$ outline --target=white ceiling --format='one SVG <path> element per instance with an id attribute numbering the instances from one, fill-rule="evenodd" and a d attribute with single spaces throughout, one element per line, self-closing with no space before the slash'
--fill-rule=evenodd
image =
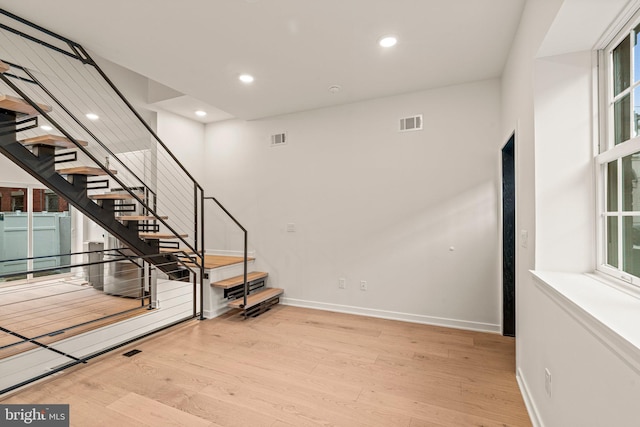
<path id="1" fill-rule="evenodd" d="M 92 52 L 187 95 L 184 99 L 175 100 L 180 109 L 192 109 L 190 103 L 213 106 L 221 117 L 228 118 L 232 116 L 247 120 L 496 77 L 501 75 L 524 4 L 524 0 L 146 0 L 55 0 L 0 0 L 0 7 L 78 42 Z M 400 41 L 394 48 L 382 49 L 376 41 L 385 34 L 395 34 Z M 243 72 L 256 76 L 251 86 L 240 83 L 237 78 Z M 337 84 L 343 89 L 338 93 L 330 93 L 327 88 Z"/>

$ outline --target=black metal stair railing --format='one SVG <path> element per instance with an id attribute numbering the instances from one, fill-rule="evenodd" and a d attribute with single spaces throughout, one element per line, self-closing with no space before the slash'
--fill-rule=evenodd
<path id="1" fill-rule="evenodd" d="M 237 226 L 243 233 L 243 303 L 241 307 L 244 309 L 247 305 L 247 299 L 249 292 L 249 283 L 247 279 L 248 273 L 248 233 L 246 229 L 215 197 L 208 196 L 210 197 L 203 197 L 203 200 L 212 200 Z"/>
<path id="2" fill-rule="evenodd" d="M 131 255 L 119 249 L 88 251 L 5 260 L 3 262 L 33 261 L 60 258 L 67 260 L 54 267 L 26 270 L 20 273 L 34 275 L 46 275 L 48 280 L 23 283 L 3 282 L 4 286 L 0 289 L 0 330 L 4 338 L 0 344 L 0 363 L 18 354 L 35 349 L 53 353 L 64 358 L 64 362 L 54 369 L 34 378 L 26 378 L 21 382 L 7 386 L 0 386 L 0 395 L 67 368 L 87 361 L 109 350 L 105 349 L 87 354 L 84 348 L 71 352 L 59 344 L 64 338 L 86 332 L 119 319 L 142 315 L 154 309 L 151 279 L 150 258 Z M 113 267 L 122 262 L 132 267 L 123 271 L 136 273 L 127 279 L 110 277 L 100 285 L 105 288 L 110 284 L 119 287 L 119 294 L 104 294 L 91 283 L 102 278 L 105 268 Z M 197 273 L 189 264 L 180 261 L 181 267 L 189 271 L 195 290 Z M 76 262 L 70 260 L 76 256 L 87 257 L 100 254 L 99 260 Z M 67 305 L 73 305 L 75 310 L 82 310 L 80 315 L 68 316 L 65 312 Z M 94 277 L 89 273 L 96 266 L 103 272 Z M 0 274 L 0 281 L 17 274 L 15 273 Z M 107 308 L 99 308 L 107 300 L 114 302 Z M 194 299 L 191 318 L 195 318 L 197 313 Z M 50 275 L 68 270 L 66 274 Z M 117 344 L 112 348 L 117 348 L 124 344 Z M 11 304 L 12 310 L 4 309 Z M 114 303 L 117 299 L 125 303 Z M 83 303 L 74 305 L 75 300 Z M 60 298 L 66 298 L 62 304 Z M 33 307 L 37 303 L 37 312 Z M 31 321 L 22 321 L 25 317 Z"/>
<path id="3" fill-rule="evenodd" d="M 187 169 L 168 148 L 145 120 L 85 49 L 77 43 L 12 14 L 0 8 L 0 60 L 12 67 L 0 76 L 0 90 L 23 99 L 39 113 L 39 118 L 5 117 L 0 125 L 0 150 L 32 175 L 51 188 L 134 250 L 138 255 L 147 256 L 158 250 L 157 245 L 149 245 L 138 237 L 131 227 L 123 226 L 112 214 L 113 203 L 104 202 L 105 209 L 89 198 L 87 191 L 95 191 L 97 185 L 87 187 L 87 178 L 74 175 L 68 180 L 55 172 L 55 154 L 41 149 L 35 155 L 16 141 L 21 137 L 38 135 L 37 126 L 43 123 L 49 125 L 73 143 L 83 160 L 102 170 L 113 187 L 126 194 L 140 206 L 144 213 L 154 217 L 154 230 L 163 230 L 173 235 L 185 251 L 192 252 L 200 261 L 200 289 L 202 293 L 204 260 L 203 189 Z M 133 166 L 126 156 L 143 152 L 144 162 Z M 101 120 L 96 122 L 84 116 L 89 111 L 99 111 Z M 150 259 L 160 265 L 173 255 L 165 255 Z M 52 107 L 49 111 L 41 107 L 43 103 Z M 80 140 L 90 141 L 88 146 L 81 145 Z M 181 232 L 188 231 L 189 237 L 182 237 Z M 170 220 L 163 219 L 169 210 Z"/>
<path id="4" fill-rule="evenodd" d="M 204 314 L 204 189 L 148 124 L 153 117 L 137 110 L 85 49 L 77 43 L 0 8 L 0 94 L 24 100 L 37 114 L 20 114 L 0 106 L 0 152 L 119 240 L 126 248 L 111 250 L 109 259 L 99 263 L 77 260 L 86 253 L 73 250 L 56 256 L 70 260 L 66 263 L 59 261 L 56 269 L 32 268 L 39 257 L 27 258 L 26 283 L 31 284 L 32 276 L 57 272 L 61 268 L 80 269 L 91 266 L 102 268 L 110 263 L 135 263 L 148 281 L 148 296 L 141 290 L 140 304 L 153 321 L 106 342 L 102 337 L 76 352 L 68 352 L 63 339 L 58 346 L 45 342 L 50 338 L 84 326 L 83 322 L 32 334 L 14 330 L 3 321 L 0 328 L 21 343 L 0 344 L 0 350 L 12 351 L 21 344 L 39 346 L 35 350 L 53 363 L 43 371 L 22 370 L 10 385 L 13 358 L 1 359 L 0 394 L 98 356 L 161 329 Z M 59 151 L 44 144 L 29 146 L 28 142 L 43 136 L 43 125 L 49 126 L 45 133 L 53 132 L 70 143 Z M 167 234 L 174 237 L 173 244 L 183 257 L 161 251 L 164 244 L 159 237 L 141 238 L 141 233 Z M 125 203 L 96 199 L 105 189 L 132 199 L 130 210 Z M 62 170 L 73 170 L 72 165 L 96 168 L 95 177 Z M 154 220 L 120 220 L 126 210 Z M 245 234 L 244 264 L 245 290 L 244 301 L 246 306 L 247 242 L 246 230 L 240 225 Z M 168 310 L 155 310 L 153 292 L 158 292 L 160 305 L 167 303 Z M 189 280 L 178 282 L 174 279 L 186 274 Z M 137 99 L 136 105 L 146 104 L 146 99 Z M 60 357 L 66 360 L 60 365 L 56 364 Z M 49 362 L 38 362 L 37 369 Z"/>

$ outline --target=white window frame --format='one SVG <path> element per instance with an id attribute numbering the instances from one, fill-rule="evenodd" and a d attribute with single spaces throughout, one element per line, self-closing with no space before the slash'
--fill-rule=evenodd
<path id="1" fill-rule="evenodd" d="M 598 86 L 596 92 L 599 100 L 597 104 L 599 111 L 599 128 L 597 132 L 599 139 L 599 154 L 595 156 L 596 178 L 597 210 L 597 271 L 625 282 L 634 286 L 635 291 L 640 290 L 640 278 L 617 268 L 607 265 L 607 250 L 606 221 L 609 216 L 616 216 L 618 220 L 618 264 L 621 265 L 623 254 L 623 223 L 622 218 L 626 216 L 640 216 L 640 211 L 625 212 L 621 209 L 622 197 L 618 196 L 618 208 L 615 215 L 608 215 L 606 207 L 607 202 L 606 198 L 607 180 L 606 165 L 615 160 L 640 152 L 640 129 L 637 136 L 633 136 L 634 132 L 634 120 L 629 121 L 631 139 L 616 145 L 614 139 L 614 103 L 628 94 L 630 98 L 630 112 L 634 112 L 634 90 L 640 87 L 640 81 L 633 82 L 635 71 L 632 66 L 629 88 L 613 97 L 613 81 L 611 77 L 613 72 L 613 51 L 628 35 L 632 47 L 633 43 L 632 31 L 640 24 L 640 11 L 637 11 L 628 21 L 602 49 L 597 52 L 598 68 Z M 618 190 L 622 189 L 621 166 L 619 162 L 618 185 Z M 633 46 L 630 53 L 630 63 L 634 65 L 634 51 Z"/>

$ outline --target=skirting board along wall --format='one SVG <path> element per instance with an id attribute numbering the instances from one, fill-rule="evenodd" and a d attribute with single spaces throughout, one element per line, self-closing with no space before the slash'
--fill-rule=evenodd
<path id="1" fill-rule="evenodd" d="M 501 333 L 501 326 L 498 324 L 493 324 L 428 316 L 366 308 L 326 303 L 302 300 L 283 297 L 280 302 L 285 305 L 323 310 L 365 316 L 423 324 L 430 325 L 448 327 L 467 330 L 494 333 Z"/>

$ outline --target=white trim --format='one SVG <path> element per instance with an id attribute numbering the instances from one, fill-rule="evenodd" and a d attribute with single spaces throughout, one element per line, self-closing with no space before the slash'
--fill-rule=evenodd
<path id="1" fill-rule="evenodd" d="M 635 153 L 640 151 L 640 137 L 635 137 L 625 142 L 620 144 L 600 154 L 595 157 L 596 162 L 598 165 L 602 165 L 618 159 Z"/>
<path id="2" fill-rule="evenodd" d="M 628 327 L 640 323 L 640 299 L 611 286 L 602 286 L 606 281 L 596 279 L 591 275 L 572 273 L 545 272 L 531 271 L 536 287 L 540 290 L 581 325 L 608 349 L 638 374 L 640 374 L 640 333 Z M 616 310 L 616 306 L 624 308 Z"/>
<path id="3" fill-rule="evenodd" d="M 624 7 L 619 15 L 614 20 L 604 32 L 603 34 L 594 45 L 594 50 L 603 49 L 611 43 L 619 32 L 623 30 L 628 24 L 640 7 L 640 0 L 632 0 Z M 619 39 L 624 39 L 624 36 Z"/>
<path id="4" fill-rule="evenodd" d="M 501 330 L 500 324 L 494 324 L 429 316 L 408 313 L 404 313 L 360 307 L 342 305 L 327 303 L 295 299 L 283 297 L 280 302 L 285 305 L 314 309 L 336 312 L 373 317 L 394 320 L 430 325 L 447 327 L 467 330 L 500 334 Z"/>
<path id="5" fill-rule="evenodd" d="M 203 312 L 203 316 L 207 319 L 212 319 L 220 316 L 226 313 L 230 310 L 230 308 L 226 306 L 221 306 L 223 307 L 219 307 L 214 310 L 204 310 Z"/>
<path id="6" fill-rule="evenodd" d="M 516 379 L 518 384 L 526 407 L 528 412 L 529 416 L 531 422 L 534 427 L 544 427 L 538 410 L 533 399 L 532 400 L 532 395 L 519 367 L 516 372 Z"/>

